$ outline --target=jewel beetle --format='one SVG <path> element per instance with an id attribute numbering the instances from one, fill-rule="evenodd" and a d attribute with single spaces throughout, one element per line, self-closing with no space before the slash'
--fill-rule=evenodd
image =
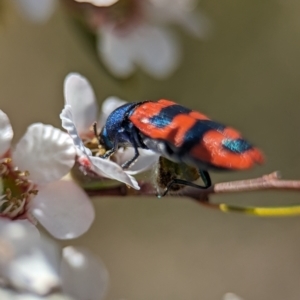
<path id="1" fill-rule="evenodd" d="M 147 101 L 132 103 L 128 103 L 114 110 L 109 116 L 98 137 L 99 143 L 106 151 L 102 158 L 108 158 L 121 147 L 133 147 L 135 153 L 133 157 L 122 165 L 122 169 L 127 169 L 136 161 L 139 156 L 139 148 L 145 149 L 149 149 L 174 162 L 177 163 L 195 167 L 201 171 L 201 176 L 205 185 L 196 187 L 203 188 L 208 188 L 211 184 L 210 176 L 207 171 L 212 169 L 219 170 L 239 170 L 248 169 L 257 164 L 262 164 L 264 159 L 262 152 L 244 139 L 238 131 L 232 128 L 211 120 L 203 114 L 180 105 L 170 100 L 163 99 L 156 101 Z M 190 181 L 180 180 L 173 183 L 196 186 Z"/>

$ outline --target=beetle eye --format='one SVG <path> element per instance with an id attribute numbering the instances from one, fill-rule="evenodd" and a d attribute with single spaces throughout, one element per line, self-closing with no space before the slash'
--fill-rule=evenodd
<path id="1" fill-rule="evenodd" d="M 109 139 L 107 133 L 106 127 L 104 126 L 99 136 L 99 144 L 100 148 L 106 149 L 104 150 L 107 151 L 113 148 L 113 145 Z"/>

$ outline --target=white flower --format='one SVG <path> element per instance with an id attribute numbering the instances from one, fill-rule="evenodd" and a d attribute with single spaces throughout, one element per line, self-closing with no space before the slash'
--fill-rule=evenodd
<path id="1" fill-rule="evenodd" d="M 152 24 L 140 24 L 140 25 L 124 34 L 118 35 L 113 27 L 100 27 L 98 33 L 99 34 L 97 47 L 99 54 L 107 68 L 115 75 L 121 77 L 128 77 L 135 71 L 137 64 L 145 71 L 152 76 L 161 79 L 165 78 L 172 74 L 178 66 L 179 62 L 180 52 L 179 46 L 177 41 L 170 31 L 166 28 L 150 25 Z"/>
<path id="2" fill-rule="evenodd" d="M 89 19 L 87 20 L 94 29 L 98 37 L 97 49 L 100 56 L 107 68 L 115 75 L 121 77 L 128 77 L 134 72 L 137 66 L 141 67 L 144 71 L 153 76 L 160 79 L 168 77 L 178 67 L 181 57 L 181 48 L 177 39 L 167 27 L 173 23 L 180 25 L 190 33 L 197 37 L 204 37 L 208 34 L 209 28 L 209 22 L 205 16 L 195 12 L 194 8 L 196 4 L 196 0 L 124 0 L 117 3 L 113 6 L 106 8 L 100 7 L 88 7 L 89 13 Z"/>
<path id="3" fill-rule="evenodd" d="M 11 142 L 13 135 L 12 127 L 6 114 L 0 110 L 0 216 L 12 219 L 27 219 L 34 222 L 36 218 L 54 237 L 61 239 L 68 239 L 77 237 L 85 232 L 90 226 L 94 218 L 94 209 L 88 197 L 74 182 L 59 180 L 68 173 L 74 164 L 76 155 L 76 151 L 71 138 L 65 133 L 51 126 L 38 123 L 30 125 L 25 134 L 19 141 L 13 150 L 11 147 Z"/>
<path id="4" fill-rule="evenodd" d="M 50 294 L 59 295 L 59 299 L 71 299 L 65 295 L 73 296 L 75 299 L 84 299 L 99 300 L 104 294 L 106 290 L 108 282 L 108 273 L 100 260 L 87 250 L 73 247 L 65 247 L 61 256 L 60 250 L 56 244 L 49 240 L 36 235 L 34 231 L 25 223 L 18 223 L 7 220 L 0 219 L 0 273 L 1 281 L 12 289 L 0 289 L 0 299 L 15 299 L 8 296 L 14 296 L 18 299 L 41 299 L 37 296 L 42 296 Z"/>
<path id="5" fill-rule="evenodd" d="M 76 0 L 74 1 L 80 2 L 84 2 L 92 4 L 96 6 L 109 6 L 114 4 L 120 0 Z"/>
<path id="6" fill-rule="evenodd" d="M 111 178 L 123 182 L 136 189 L 139 189 L 137 182 L 130 174 L 135 174 L 149 169 L 158 160 L 158 155 L 148 150 L 140 150 L 140 157 L 135 165 L 129 171 L 125 171 L 119 166 L 133 156 L 133 149 L 127 149 L 124 151 L 118 151 L 115 157 L 118 163 L 92 155 L 91 150 L 86 147 L 82 141 L 82 139 L 92 144 L 94 139 L 96 143 L 96 152 L 98 148 L 98 142 L 91 130 L 91 126 L 97 119 L 97 113 L 98 109 L 93 90 L 86 78 L 76 73 L 71 73 L 66 77 L 64 85 L 65 106 L 60 116 L 62 120 L 62 125 L 68 132 L 73 139 L 74 143 L 78 150 L 79 162 L 88 169 L 102 177 Z M 103 103 L 101 116 L 98 122 L 99 126 L 103 126 L 108 115 L 119 106 L 126 103 L 115 97 L 110 97 Z"/>

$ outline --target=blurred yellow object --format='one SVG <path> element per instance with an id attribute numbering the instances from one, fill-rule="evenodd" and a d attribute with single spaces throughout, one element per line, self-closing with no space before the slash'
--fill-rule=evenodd
<path id="1" fill-rule="evenodd" d="M 278 217 L 295 216 L 300 215 L 300 205 L 285 206 L 273 207 L 241 207 L 222 203 L 217 205 L 219 209 L 223 212 L 237 212 L 249 215 L 252 215 L 260 217 Z"/>

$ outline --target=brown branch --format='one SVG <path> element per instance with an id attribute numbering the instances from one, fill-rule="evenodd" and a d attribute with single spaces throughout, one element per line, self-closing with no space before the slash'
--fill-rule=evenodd
<path id="1" fill-rule="evenodd" d="M 268 190 L 287 191 L 300 191 L 300 180 L 280 180 L 278 171 L 273 173 L 252 179 L 226 182 L 216 184 L 207 189 L 201 189 L 190 187 L 186 187 L 174 196 L 182 196 L 190 198 L 202 205 L 212 209 L 216 209 L 223 212 L 234 212 L 261 217 L 275 217 L 300 216 L 300 205 L 289 206 L 257 207 L 237 206 L 224 203 L 211 203 L 209 200 L 209 195 L 213 194 L 230 193 Z M 139 182 L 140 186 L 140 190 L 136 190 L 130 189 L 123 184 L 116 187 L 112 187 L 96 191 L 88 192 L 90 196 L 100 195 L 115 196 L 155 196 L 157 194 L 153 186 L 148 182 Z"/>
<path id="2" fill-rule="evenodd" d="M 184 195 L 191 198 L 195 200 L 207 199 L 208 195 L 211 194 L 232 193 L 241 192 L 260 191 L 264 190 L 295 191 L 300 191 L 300 180 L 283 180 L 279 178 L 279 172 L 274 172 L 267 175 L 260 177 L 252 179 L 243 180 L 226 182 L 222 183 L 218 183 L 213 185 L 209 188 L 205 190 L 198 190 L 189 188 L 185 191 Z"/>
<path id="3" fill-rule="evenodd" d="M 243 192 L 267 190 L 292 191 L 300 191 L 300 180 L 283 180 L 279 178 L 279 172 L 273 172 L 273 173 L 252 179 L 243 180 L 218 183 L 213 185 L 207 189 L 199 189 L 187 187 L 181 191 L 180 196 L 184 196 L 203 203 L 207 202 L 210 194 L 232 193 Z M 140 186 L 140 190 L 129 189 L 124 185 L 99 190 L 87 191 L 90 196 L 100 195 L 113 196 L 157 196 L 157 193 L 153 185 L 148 182 L 139 182 Z"/>

